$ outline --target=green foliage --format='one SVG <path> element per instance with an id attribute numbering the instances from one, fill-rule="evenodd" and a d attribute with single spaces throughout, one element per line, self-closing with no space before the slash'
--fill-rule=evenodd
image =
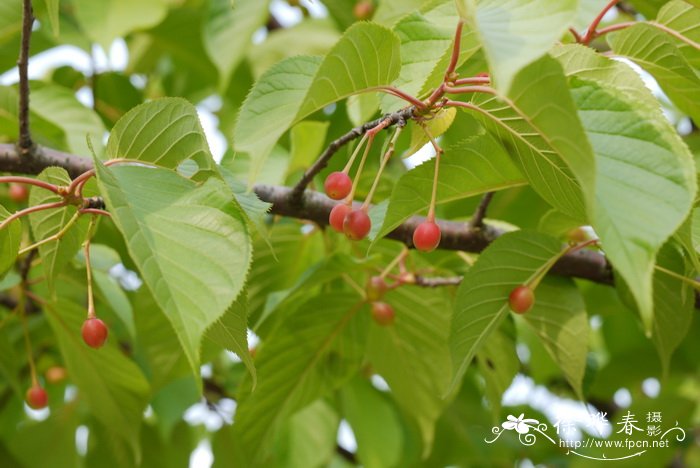
<path id="1" fill-rule="evenodd" d="M 20 148 L 21 87 L 13 82 L 21 40 L 22 0 L 0 1 L 0 222 L 29 207 L 62 202 L 57 208 L 33 211 L 0 229 L 0 466 L 187 467 L 195 447 L 211 449 L 214 467 L 409 467 L 550 465 L 578 467 L 591 462 L 541 438 L 525 447 L 517 432 L 507 430 L 491 444 L 507 417 L 535 418 L 551 428 L 572 414 L 553 414 L 559 406 L 605 412 L 614 427 L 606 441 L 625 441 L 617 426 L 629 409 L 644 428 L 648 412 L 662 411 L 664 430 L 676 423 L 687 435 L 637 457 L 619 446 L 604 451 L 605 458 L 632 456 L 623 466 L 699 465 L 700 451 L 691 438 L 700 421 L 700 321 L 697 316 L 700 267 L 700 214 L 697 187 L 700 152 L 700 4 L 697 0 L 631 0 L 585 34 L 608 0 L 318 0 L 314 2 L 235 0 L 44 0 L 31 2 L 37 18 L 31 37 L 29 121 L 34 148 Z M 349 169 L 356 204 L 372 193 L 370 239 L 354 243 L 325 225 L 332 203 L 316 192 L 296 201 L 286 194 L 334 140 L 346 139 L 307 187 L 319 193 L 329 172 L 342 171 L 359 143 L 359 126 L 400 109 L 406 121 L 376 132 L 360 175 L 357 160 Z M 441 245 L 433 252 L 414 251 L 407 221 L 414 215 L 435 217 L 442 229 Z M 81 326 L 94 312 L 110 330 L 103 348 L 91 349 L 81 338 Z M 523 284 L 534 290 L 534 306 L 522 315 L 511 312 L 509 294 Z M 23 403 L 27 389 L 36 383 L 48 391 L 48 410 L 32 411 Z M 34 59 L 45 50 L 91 60 L 37 66 Z M 372 301 L 383 301 L 395 314 L 390 326 L 372 316 Z M 425 127 L 442 150 L 437 178 L 435 157 L 424 157 L 432 144 Z M 380 164 L 397 125 L 403 124 L 386 167 Z M 7 186 L 19 176 L 29 189 L 28 200 Z M 371 5 L 369 19 L 360 21 L 355 6 Z M 619 406 L 620 388 L 631 394 L 630 408 Z M 125 46 L 129 62 L 122 67 L 115 52 Z M 580 455 L 601 458 L 603 453 L 588 446 Z M 356 445 L 345 443 L 348 426 Z M 388 286 L 377 293 L 377 276 Z"/>

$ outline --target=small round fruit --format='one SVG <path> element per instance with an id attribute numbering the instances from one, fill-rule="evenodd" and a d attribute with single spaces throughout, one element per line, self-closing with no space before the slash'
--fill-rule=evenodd
<path id="1" fill-rule="evenodd" d="M 370 19 L 374 11 L 374 7 L 371 0 L 361 0 L 356 3 L 353 9 L 353 13 L 356 19 L 361 20 L 366 20 Z"/>
<path id="2" fill-rule="evenodd" d="M 95 318 L 90 318 L 85 321 L 81 330 L 83 339 L 87 345 L 93 348 L 98 348 L 102 347 L 108 336 L 108 329 L 102 320 Z"/>
<path id="3" fill-rule="evenodd" d="M 345 216 L 343 224 L 343 230 L 347 237 L 352 240 L 360 240 L 365 238 L 371 230 L 371 220 L 364 210 L 359 209 L 351 211 Z"/>
<path id="4" fill-rule="evenodd" d="M 509 296 L 509 305 L 512 311 L 522 315 L 527 312 L 534 306 L 535 298 L 534 292 L 529 286 L 521 285 L 512 290 Z"/>
<path id="5" fill-rule="evenodd" d="M 368 281 L 366 287 L 366 292 L 368 300 L 372 301 L 376 301 L 382 298 L 388 289 L 388 285 L 384 279 L 380 276 L 372 276 Z"/>
<path id="6" fill-rule="evenodd" d="M 344 232 L 343 226 L 344 220 L 347 215 L 352 209 L 350 205 L 344 204 L 339 204 L 334 206 L 330 213 L 329 218 L 329 223 L 334 230 L 338 232 Z"/>
<path id="7" fill-rule="evenodd" d="M 51 366 L 45 373 L 45 378 L 48 383 L 53 384 L 57 384 L 65 380 L 67 376 L 67 372 L 65 368 L 60 366 Z"/>
<path id="8" fill-rule="evenodd" d="M 23 203 L 28 199 L 29 191 L 26 186 L 19 184 L 11 183 L 8 190 L 8 194 L 11 200 L 16 203 Z"/>
<path id="9" fill-rule="evenodd" d="M 48 403 L 48 396 L 46 391 L 42 387 L 37 384 L 28 389 L 26 393 L 26 401 L 29 406 L 34 409 L 41 409 L 46 407 Z"/>
<path id="10" fill-rule="evenodd" d="M 393 308 L 388 304 L 384 302 L 373 302 L 371 305 L 371 310 L 372 316 L 374 320 L 378 325 L 383 326 L 388 326 L 393 324 L 395 319 L 395 312 Z"/>
<path id="11" fill-rule="evenodd" d="M 439 244 L 441 237 L 441 231 L 438 225 L 433 222 L 426 221 L 420 224 L 415 230 L 413 236 L 413 245 L 419 250 L 427 252 L 434 250 Z"/>
<path id="12" fill-rule="evenodd" d="M 346 173 L 342 172 L 333 172 L 325 180 L 324 186 L 326 194 L 332 199 L 337 200 L 341 200 L 348 196 L 352 188 L 352 181 Z"/>

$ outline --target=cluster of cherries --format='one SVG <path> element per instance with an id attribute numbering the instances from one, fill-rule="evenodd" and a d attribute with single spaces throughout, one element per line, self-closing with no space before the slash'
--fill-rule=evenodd
<path id="1" fill-rule="evenodd" d="M 371 230 L 371 221 L 364 206 L 357 209 L 353 209 L 351 200 L 347 198 L 352 190 L 353 182 L 346 172 L 337 171 L 330 174 L 325 180 L 324 189 L 329 198 L 336 200 L 346 199 L 346 202 L 335 205 L 329 214 L 329 223 L 335 231 L 343 233 L 351 240 L 360 240 L 365 238 Z M 441 229 L 434 221 L 428 220 L 418 225 L 413 234 L 413 243 L 416 249 L 426 252 L 434 250 L 439 244 L 441 236 Z"/>
<path id="2" fill-rule="evenodd" d="M 366 293 L 367 299 L 370 303 L 371 307 L 371 312 L 373 320 L 380 326 L 388 326 L 393 325 L 395 318 L 395 311 L 389 304 L 381 300 L 390 287 L 381 276 L 372 276 L 368 281 L 366 287 Z"/>

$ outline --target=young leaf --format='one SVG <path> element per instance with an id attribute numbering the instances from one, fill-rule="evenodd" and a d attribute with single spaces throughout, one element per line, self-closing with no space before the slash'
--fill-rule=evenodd
<path id="1" fill-rule="evenodd" d="M 541 341 L 547 351 L 558 365 L 569 383 L 579 398 L 583 397 L 581 387 L 586 367 L 586 359 L 588 351 L 589 329 L 588 319 L 584 302 L 578 289 L 571 279 L 556 277 L 547 277 L 539 284 L 536 290 L 536 300 L 532 310 L 522 316 L 524 321 L 530 326 Z"/>
<path id="2" fill-rule="evenodd" d="M 145 103 L 132 109 L 119 120 L 111 132 L 106 151 L 107 159 L 116 159 L 120 158 L 140 160 L 169 168 L 175 168 L 185 160 L 209 154 L 209 148 L 195 107 L 182 98 L 165 98 Z"/>
<path id="3" fill-rule="evenodd" d="M 577 17 L 578 0 L 479 0 L 456 0 L 462 3 L 460 10 L 467 24 L 477 29 L 492 72 L 494 83 L 501 92 L 508 93 L 513 80 L 520 70 L 544 55 L 565 32 Z"/>
<path id="4" fill-rule="evenodd" d="M 15 262 L 20 247 L 22 230 L 21 221 L 16 219 L 0 230 L 0 251 L 2 254 L 0 257 L 0 279 L 4 278 L 5 274 L 11 269 Z M 12 215 L 2 205 L 0 205 L 0 223 Z"/>
<path id="5" fill-rule="evenodd" d="M 256 84 L 242 107 L 234 133 L 234 145 L 237 150 L 248 153 L 252 159 L 250 178 L 254 179 L 280 136 L 294 123 L 329 104 L 357 93 L 374 90 L 377 86 L 388 85 L 397 78 L 400 68 L 399 39 L 392 31 L 372 23 L 357 23 L 351 27 L 323 60 L 313 57 L 295 57 L 280 62 L 265 73 Z"/>
<path id="6" fill-rule="evenodd" d="M 695 167 L 692 156 L 672 126 L 661 112 L 653 97 L 638 76 L 626 65 L 601 56 L 579 46 L 565 46 L 555 51 L 565 68 L 581 120 L 596 154 L 597 163 L 596 196 L 597 202 L 593 225 L 616 272 L 624 278 L 637 302 L 647 333 L 651 332 L 653 311 L 652 290 L 652 278 L 656 252 L 687 217 L 696 193 Z"/>
<path id="7" fill-rule="evenodd" d="M 509 155 L 499 143 L 489 134 L 479 134 L 447 148 L 440 164 L 437 193 L 437 203 L 444 203 L 465 198 L 486 192 L 526 184 L 525 180 L 520 172 L 511 161 Z M 403 175 L 393 190 L 382 226 L 375 238 L 379 239 L 386 235 L 414 214 L 427 213 L 431 198 L 435 166 L 434 160 L 430 160 Z"/>
<path id="8" fill-rule="evenodd" d="M 135 455 L 134 459 L 139 460 L 139 430 L 143 413 L 149 398 L 149 385 L 140 369 L 119 350 L 117 342 L 108 340 L 104 347 L 97 352 L 85 345 L 80 335 L 80 329 L 85 319 L 86 311 L 82 306 L 60 299 L 56 304 L 46 304 L 46 316 L 58 340 L 58 344 L 71 380 L 79 389 L 81 398 L 87 402 L 91 413 L 111 432 L 128 443 Z"/>
<path id="9" fill-rule="evenodd" d="M 366 335 L 367 311 L 357 294 L 336 293 L 317 296 L 302 305 L 282 323 L 266 340 L 255 359 L 259 378 L 257 389 L 239 402 L 233 427 L 235 436 L 239 443 L 237 449 L 241 458 L 251 464 L 258 463 L 267 456 L 272 438 L 284 420 L 294 413 L 343 383 L 359 368 L 364 349 L 364 339 Z"/>
<path id="10" fill-rule="evenodd" d="M 54 279 L 73 258 L 79 250 L 86 237 L 89 223 L 88 216 L 80 216 L 77 220 L 73 220 L 78 210 L 74 205 L 32 213 L 28 216 L 34 239 L 37 242 L 54 235 L 65 229 L 69 223 L 73 223 L 60 239 L 51 241 L 40 246 L 38 250 L 49 287 L 53 289 Z M 57 167 L 48 167 L 37 177 L 40 180 L 61 186 L 68 186 L 72 180 L 64 169 Z M 37 187 L 32 187 L 30 191 L 29 204 L 33 206 L 41 204 L 60 202 L 63 198 L 47 190 Z"/>
<path id="11" fill-rule="evenodd" d="M 587 219 L 594 204 L 595 186 L 595 159 L 581 124 L 572 98 L 566 86 L 566 79 L 560 65 L 550 57 L 544 57 L 520 71 L 515 78 L 508 94 L 498 92 L 495 96 L 477 95 L 473 101 L 481 110 L 472 112 L 487 128 L 497 135 L 535 191 L 552 206 L 580 221 Z"/>
<path id="12" fill-rule="evenodd" d="M 137 265 L 145 282 L 176 331 L 195 374 L 199 373 L 199 349 L 203 332 L 224 314 L 241 290 L 251 259 L 251 248 L 246 225 L 237 205 L 233 203 L 231 193 L 222 181 L 213 178 L 199 186 L 169 170 L 136 166 L 122 166 L 106 168 L 96 161 L 99 187 L 114 222 L 124 237 L 131 257 Z"/>
<path id="13" fill-rule="evenodd" d="M 524 231 L 517 231 L 501 236 L 482 253 L 475 264 L 467 271 L 459 288 L 453 317 L 449 342 L 452 358 L 453 376 L 450 392 L 455 391 L 472 359 L 492 333 L 499 327 L 501 322 L 509 312 L 509 294 L 516 287 L 527 283 L 536 277 L 562 251 L 562 245 L 559 241 L 539 233 Z"/>

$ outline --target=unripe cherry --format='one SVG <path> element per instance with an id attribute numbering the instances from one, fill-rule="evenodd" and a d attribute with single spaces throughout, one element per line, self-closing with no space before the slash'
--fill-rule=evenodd
<path id="1" fill-rule="evenodd" d="M 527 312 L 534 306 L 535 298 L 534 291 L 529 286 L 521 285 L 511 291 L 509 298 L 509 305 L 512 311 L 522 315 Z"/>
<path id="2" fill-rule="evenodd" d="M 393 324 L 395 319 L 395 312 L 393 308 L 388 304 L 384 302 L 372 302 L 371 306 L 371 310 L 372 316 L 374 320 L 378 325 L 383 326 L 388 326 Z"/>
<path id="3" fill-rule="evenodd" d="M 341 200 L 348 196 L 352 188 L 352 181 L 346 173 L 342 172 L 333 172 L 325 179 L 324 187 L 326 194 L 332 199 L 337 200 Z"/>
<path id="4" fill-rule="evenodd" d="M 419 250 L 427 252 L 434 250 L 439 244 L 441 237 L 441 231 L 438 225 L 433 222 L 427 221 L 420 224 L 415 230 L 413 236 L 413 245 Z"/>
<path id="5" fill-rule="evenodd" d="M 343 226 L 343 230 L 347 237 L 352 240 L 360 240 L 365 238 L 371 230 L 371 220 L 365 211 L 361 209 L 357 209 L 349 212 L 344 219 Z"/>
<path id="6" fill-rule="evenodd" d="M 361 0 L 356 3 L 353 9 L 353 13 L 355 17 L 359 20 L 365 20 L 370 19 L 373 13 L 374 9 L 373 4 L 371 0 Z"/>
<path id="7" fill-rule="evenodd" d="M 102 347 L 108 336 L 108 328 L 102 320 L 95 318 L 89 318 L 83 324 L 81 332 L 84 340 L 87 345 L 93 348 L 98 348 Z"/>
<path id="8" fill-rule="evenodd" d="M 9 186 L 8 193 L 9 197 L 13 202 L 18 203 L 23 203 L 28 199 L 29 191 L 26 186 L 20 184 L 12 183 Z"/>
<path id="9" fill-rule="evenodd" d="M 382 298 L 388 289 L 389 287 L 385 280 L 380 276 L 373 276 L 369 278 L 366 287 L 366 293 L 368 301 L 376 301 Z"/>
<path id="10" fill-rule="evenodd" d="M 46 391 L 42 387 L 37 384 L 35 384 L 27 390 L 26 395 L 26 401 L 29 406 L 34 409 L 41 409 L 46 407 L 48 403 L 48 396 Z"/>
<path id="11" fill-rule="evenodd" d="M 352 209 L 350 205 L 346 204 L 338 204 L 333 207 L 330 213 L 329 218 L 329 223 L 334 230 L 338 232 L 344 232 L 343 226 L 344 220 L 346 216 Z"/>

